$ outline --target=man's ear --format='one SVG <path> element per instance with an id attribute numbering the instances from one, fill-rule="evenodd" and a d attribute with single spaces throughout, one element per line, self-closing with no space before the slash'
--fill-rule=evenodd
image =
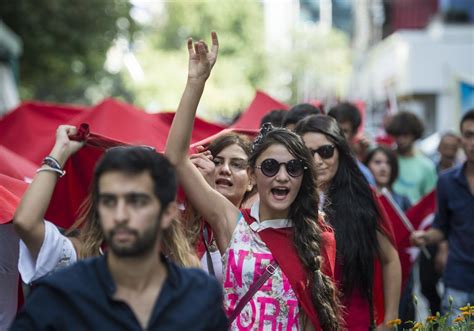
<path id="1" fill-rule="evenodd" d="M 170 225 L 173 220 L 174 219 L 178 217 L 178 208 L 177 203 L 178 202 L 174 201 L 169 203 L 165 210 L 162 212 L 160 224 L 161 229 L 167 229 Z"/>

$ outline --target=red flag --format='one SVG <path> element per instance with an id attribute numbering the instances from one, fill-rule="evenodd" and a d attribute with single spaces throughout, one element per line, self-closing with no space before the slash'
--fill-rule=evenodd
<path id="1" fill-rule="evenodd" d="M 231 127 L 234 128 L 257 130 L 260 128 L 260 121 L 266 114 L 272 110 L 279 109 L 288 109 L 288 106 L 280 102 L 261 91 L 257 91 L 255 98 L 253 100 L 244 113 L 242 113 L 240 117 Z"/>
<path id="2" fill-rule="evenodd" d="M 395 233 L 396 243 L 400 259 L 402 270 L 402 288 L 404 288 L 405 283 L 412 267 L 413 259 L 411 252 L 411 247 L 410 238 L 411 232 L 404 223 L 392 204 L 383 194 L 379 198 L 390 220 Z M 424 197 L 414 206 L 405 213 L 407 217 L 414 229 L 418 229 L 423 222 L 432 219 L 435 211 L 436 199 L 435 191 L 432 191 Z"/>
<path id="3" fill-rule="evenodd" d="M 153 146 L 161 152 L 164 148 L 168 133 L 174 114 L 170 113 L 149 114 L 134 106 L 112 99 L 107 99 L 92 108 L 32 102 L 23 104 L 0 120 L 0 141 L 3 146 L 36 164 L 40 164 L 42 160 L 49 152 L 54 144 L 56 128 L 61 124 L 79 125 L 83 123 L 88 123 L 93 131 L 103 137 L 132 144 Z M 192 142 L 199 141 L 222 130 L 223 126 L 215 124 L 196 118 L 192 136 Z"/>
<path id="4" fill-rule="evenodd" d="M 13 152 L 4 146 L 0 145 L 0 173 L 23 181 L 31 179 L 34 177 L 37 166 L 32 162 L 28 160 Z"/>
<path id="5" fill-rule="evenodd" d="M 2 145 L 12 151 L 36 164 L 40 164 L 42 160 L 51 149 L 54 143 L 56 128 L 61 124 L 68 123 L 74 117 L 87 110 L 88 108 L 68 105 L 62 105 L 38 102 L 27 102 L 21 104 L 19 107 L 9 113 L 0 120 L 0 140 Z"/>
<path id="6" fill-rule="evenodd" d="M 28 185 L 26 182 L 1 174 L 0 175 L 0 224 L 4 224 L 9 223 L 12 219 L 19 202 L 25 190 L 27 189 Z"/>
<path id="7" fill-rule="evenodd" d="M 437 191 L 433 190 L 422 198 L 418 203 L 410 208 L 406 213 L 406 215 L 416 229 L 425 229 L 429 227 L 434 219 L 434 215 L 436 211 L 436 192 Z"/>
<path id="8" fill-rule="evenodd" d="M 406 227 L 391 202 L 384 195 L 380 195 L 379 199 L 386 213 L 394 231 L 396 248 L 397 248 L 400 260 L 402 272 L 402 290 L 403 290 L 411 270 L 412 264 L 409 253 L 407 249 L 411 246 L 409 239 L 410 235 L 410 231 Z"/>

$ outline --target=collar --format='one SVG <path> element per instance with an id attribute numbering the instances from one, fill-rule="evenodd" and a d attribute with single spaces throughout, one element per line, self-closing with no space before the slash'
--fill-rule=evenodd
<path id="1" fill-rule="evenodd" d="M 106 291 L 107 295 L 111 298 L 113 298 L 116 291 L 116 285 L 113 279 L 107 264 L 107 258 L 108 254 L 106 251 L 105 254 L 97 258 L 97 273 L 101 283 Z M 178 277 L 176 267 L 171 263 L 168 260 L 161 252 L 160 255 L 160 259 L 164 264 L 168 272 L 168 275 L 164 281 L 163 285 L 168 284 L 174 287 L 178 287 Z"/>
<path id="2" fill-rule="evenodd" d="M 265 229 L 270 228 L 276 229 L 292 227 L 293 225 L 290 219 L 275 219 L 260 221 L 259 216 L 259 211 L 260 201 L 258 200 L 253 203 L 253 204 L 250 210 L 250 215 L 256 220 L 249 227 L 255 232 L 259 232 Z"/>
<path id="3" fill-rule="evenodd" d="M 462 185 L 469 188 L 469 186 L 466 175 L 465 174 L 465 170 L 467 166 L 467 161 L 461 165 L 457 167 L 454 171 L 454 178 Z"/>

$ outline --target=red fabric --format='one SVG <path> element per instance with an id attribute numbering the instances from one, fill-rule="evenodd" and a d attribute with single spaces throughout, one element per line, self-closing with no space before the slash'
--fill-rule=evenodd
<path id="1" fill-rule="evenodd" d="M 148 114 L 136 107 L 113 99 L 107 99 L 92 108 L 32 102 L 23 104 L 0 120 L 0 140 L 5 147 L 38 165 L 49 152 L 54 144 L 56 128 L 61 124 L 69 124 L 78 126 L 82 123 L 88 123 L 94 133 L 99 134 L 103 137 L 132 144 L 154 146 L 159 152 L 164 149 L 169 129 L 174 115 L 170 113 Z M 199 141 L 222 130 L 225 127 L 215 124 L 209 123 L 196 117 L 192 137 L 192 142 Z"/>
<path id="2" fill-rule="evenodd" d="M 259 232 L 259 235 L 270 250 L 281 269 L 287 277 L 297 297 L 300 304 L 316 330 L 322 330 L 320 325 L 318 316 L 312 300 L 311 290 L 309 286 L 309 280 L 311 277 L 307 272 L 300 259 L 293 242 L 292 228 L 274 229 L 269 228 Z M 336 253 L 336 245 L 333 232 L 329 229 L 325 228 L 322 234 L 321 252 L 324 262 L 321 270 L 334 280 L 334 269 Z M 245 220 L 249 225 L 255 221 L 250 214 L 250 210 L 246 209 L 241 211 Z"/>
<path id="3" fill-rule="evenodd" d="M 4 175 L 0 173 L 0 224 L 4 224 L 9 223 L 12 219 L 19 202 L 28 185 L 26 182 Z"/>
<path id="4" fill-rule="evenodd" d="M 4 146 L 0 145 L 0 173 L 20 180 L 31 179 L 34 177 L 37 167 L 34 163 L 28 160 L 13 152 Z"/>
<path id="5" fill-rule="evenodd" d="M 408 250 L 411 246 L 410 241 L 410 236 L 411 232 L 407 229 L 402 220 L 391 203 L 385 196 L 381 195 L 379 198 L 394 230 L 396 241 L 396 245 L 399 254 L 402 271 L 402 290 L 405 286 L 412 267 L 412 262 Z M 415 229 L 417 229 L 425 218 L 433 214 L 435 210 L 436 197 L 434 190 L 430 193 L 423 198 L 422 198 L 418 204 L 414 206 L 405 213 L 407 217 Z"/>
<path id="6" fill-rule="evenodd" d="M 268 95 L 261 91 L 257 91 L 256 96 L 248 107 L 246 111 L 243 112 L 239 118 L 230 128 L 234 128 L 256 130 L 260 129 L 260 122 L 263 117 L 268 113 L 273 110 L 278 109 L 288 109 L 288 106 L 274 99 Z"/>
<path id="7" fill-rule="evenodd" d="M 424 226 L 427 220 L 433 217 L 435 213 L 436 209 L 436 192 L 437 191 L 433 190 L 422 198 L 418 203 L 410 208 L 406 213 L 407 218 L 411 221 L 415 228 L 415 229 L 426 228 L 427 226 Z"/>
<path id="8" fill-rule="evenodd" d="M 164 150 L 169 130 L 174 114 L 168 113 L 148 114 L 136 107 L 113 99 L 107 99 L 96 106 L 89 112 L 85 113 L 73 119 L 70 123 L 77 126 L 82 123 L 88 123 L 93 132 L 104 137 L 125 142 L 131 144 L 152 146 L 159 151 Z M 191 142 L 199 141 L 224 129 L 224 127 L 214 124 L 209 123 L 197 118 L 195 121 Z M 111 125 L 110 119 L 113 119 L 113 125 Z"/>
<path id="9" fill-rule="evenodd" d="M 45 218 L 52 222 L 56 225 L 67 229 L 72 225 L 78 216 L 77 212 L 82 203 L 90 191 L 95 165 L 106 149 L 114 146 L 127 145 L 126 143 L 106 138 L 92 133 L 87 136 L 86 144 L 66 162 L 64 168 L 66 175 L 59 179 L 53 194 L 51 202 L 45 216 Z"/>
<path id="10" fill-rule="evenodd" d="M 9 113 L 0 120 L 0 138 L 1 144 L 10 150 L 38 165 L 49 152 L 54 144 L 56 128 L 61 124 L 67 123 L 73 118 L 81 113 L 86 111 L 87 107 L 82 107 L 35 102 L 27 102 L 21 104 L 19 107 Z"/>

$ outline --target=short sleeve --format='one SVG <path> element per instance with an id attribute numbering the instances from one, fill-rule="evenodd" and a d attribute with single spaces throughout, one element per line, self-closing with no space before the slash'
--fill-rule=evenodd
<path id="1" fill-rule="evenodd" d="M 20 239 L 20 247 L 18 267 L 20 273 L 23 281 L 28 284 L 44 276 L 61 268 L 71 265 L 77 261 L 77 255 L 73 245 L 70 239 L 60 233 L 56 226 L 49 221 L 45 221 L 45 235 L 43 243 L 37 257 L 36 261 L 34 260 L 25 244 Z"/>

